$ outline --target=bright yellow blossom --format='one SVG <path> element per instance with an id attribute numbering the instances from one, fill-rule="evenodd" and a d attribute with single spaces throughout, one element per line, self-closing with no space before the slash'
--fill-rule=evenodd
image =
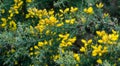
<path id="1" fill-rule="evenodd" d="M 70 13 L 71 11 L 72 13 L 77 11 L 79 9 L 76 7 L 71 7 L 70 9 Z"/>
<path id="2" fill-rule="evenodd" d="M 74 56 L 75 60 L 79 62 L 80 62 L 80 59 L 79 54 L 75 53 Z"/>
<path id="3" fill-rule="evenodd" d="M 89 39 L 87 42 L 85 39 L 81 39 L 81 41 L 84 45 L 84 47 L 86 47 L 90 44 L 92 44 L 92 39 Z"/>
<path id="4" fill-rule="evenodd" d="M 90 8 L 86 8 L 85 7 L 84 12 L 89 14 L 93 14 L 94 12 L 92 7 L 88 7 Z"/>
<path id="5" fill-rule="evenodd" d="M 38 49 L 40 48 L 36 45 L 35 44 L 34 49 Z"/>
<path id="6" fill-rule="evenodd" d="M 26 2 L 30 3 L 31 2 L 33 1 L 31 0 L 26 0 Z"/>
<path id="7" fill-rule="evenodd" d="M 64 23 L 63 22 L 58 24 L 55 26 L 60 27 L 64 25 Z"/>
<path id="8" fill-rule="evenodd" d="M 70 41 L 72 43 L 74 43 L 76 41 L 76 37 L 74 37 L 67 40 Z"/>
<path id="9" fill-rule="evenodd" d="M 97 63 L 102 64 L 102 60 L 100 58 L 99 60 L 98 58 Z"/>
<path id="10" fill-rule="evenodd" d="M 42 47 L 44 43 L 42 42 L 38 42 L 38 46 Z"/>
<path id="11" fill-rule="evenodd" d="M 17 25 L 13 20 L 9 22 L 11 23 L 9 24 L 11 29 L 14 30 L 18 29 L 17 28 Z"/>
<path id="12" fill-rule="evenodd" d="M 117 41 L 119 37 L 119 35 L 116 31 L 112 30 L 113 33 L 111 34 L 109 34 L 104 31 L 96 31 L 97 34 L 101 39 L 98 40 L 99 43 L 108 44 L 114 44 L 116 40 Z"/>
<path id="13" fill-rule="evenodd" d="M 86 48 L 85 47 L 81 47 L 80 50 L 82 52 L 86 52 Z"/>
<path id="14" fill-rule="evenodd" d="M 67 8 L 64 10 L 64 14 L 65 13 L 69 12 L 69 8 Z"/>
<path id="15" fill-rule="evenodd" d="M 104 4 L 100 2 L 101 3 L 97 4 L 96 5 L 97 8 L 101 8 L 105 5 Z"/>
<path id="16" fill-rule="evenodd" d="M 33 49 L 33 47 L 30 47 L 31 52 Z"/>
<path id="17" fill-rule="evenodd" d="M 33 55 L 33 52 L 30 52 L 29 54 L 30 56 Z"/>
<path id="18" fill-rule="evenodd" d="M 1 27 L 5 27 L 7 23 L 7 19 L 5 18 L 1 18 L 1 20 L 3 23 L 2 22 Z"/>
<path id="19" fill-rule="evenodd" d="M 102 54 L 106 53 L 108 51 L 107 48 L 108 47 L 103 47 L 100 45 L 96 46 L 92 46 L 93 50 L 92 52 L 92 56 L 98 56 L 96 55 L 102 56 Z"/>

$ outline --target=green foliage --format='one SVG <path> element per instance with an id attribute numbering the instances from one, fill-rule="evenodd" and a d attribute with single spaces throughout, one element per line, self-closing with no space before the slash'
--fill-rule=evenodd
<path id="1" fill-rule="evenodd" d="M 119 18 L 120 14 L 119 11 L 119 7 L 120 5 L 118 0 L 111 0 L 107 1 L 103 0 L 54 0 L 6 0 L 0 0 L 0 61 L 1 59 L 0 64 L 2 66 L 107 66 L 120 65 L 120 53 L 119 55 L 120 49 L 120 39 L 119 34 L 120 36 Z"/>

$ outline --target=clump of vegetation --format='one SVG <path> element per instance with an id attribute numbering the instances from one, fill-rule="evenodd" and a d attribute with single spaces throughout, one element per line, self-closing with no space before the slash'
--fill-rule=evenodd
<path id="1" fill-rule="evenodd" d="M 2 1 L 2 0 L 0 2 L 0 55 L 0 61 L 1 59 L 0 65 L 5 66 L 58 66 L 71 66 L 69 65 L 76 66 L 97 66 L 95 65 L 102 66 L 109 66 L 113 65 L 116 66 L 120 64 L 120 58 L 119 50 L 120 52 L 120 47 L 119 42 L 120 44 L 119 34 L 120 36 L 119 30 L 120 30 L 118 18 L 119 14 L 118 13 L 117 17 L 112 15 L 112 12 L 105 8 L 109 5 L 108 3 L 100 0 L 83 0 L 79 1 L 73 0 L 75 1 L 69 0 L 45 0 L 47 1 L 40 0 L 42 1 L 36 0 L 6 0 Z M 117 13 L 119 12 L 115 12 L 113 13 Z"/>

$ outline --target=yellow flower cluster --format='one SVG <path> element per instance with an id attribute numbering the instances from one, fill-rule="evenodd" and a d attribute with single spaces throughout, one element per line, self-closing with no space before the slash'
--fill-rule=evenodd
<path id="1" fill-rule="evenodd" d="M 44 40 L 43 42 L 39 41 L 41 42 L 38 42 L 38 46 L 41 47 L 45 45 L 47 45 L 51 46 L 52 44 L 53 39 L 52 39 L 48 41 Z"/>
<path id="2" fill-rule="evenodd" d="M 29 51 L 30 50 L 29 56 L 34 56 L 32 55 L 38 56 L 36 55 L 40 54 L 39 47 L 36 45 L 32 46 L 34 47 L 30 47 Z"/>
<path id="3" fill-rule="evenodd" d="M 53 16 L 48 17 L 50 18 L 40 19 L 38 24 L 36 24 L 38 25 L 34 27 L 41 33 L 43 32 L 43 31 L 46 27 L 47 25 L 51 26 L 49 25 L 53 26 L 59 21 Z"/>
<path id="4" fill-rule="evenodd" d="M 0 26 L 4 28 L 7 24 L 7 21 L 9 21 L 9 26 L 11 29 L 12 30 L 16 30 L 17 26 L 16 28 L 17 25 L 14 20 L 11 19 L 13 18 L 15 14 L 19 14 L 19 10 L 22 8 L 23 2 L 22 0 L 14 0 L 14 4 L 12 5 L 8 11 L 9 15 L 8 13 L 7 18 L 1 18 L 2 23 L 3 22 Z M 3 13 L 5 13 L 5 10 L 3 9 L 0 11 Z"/>
<path id="5" fill-rule="evenodd" d="M 93 14 L 94 12 L 92 7 L 88 7 L 90 8 L 86 8 L 85 7 L 84 12 L 88 14 Z"/>
<path id="6" fill-rule="evenodd" d="M 62 35 L 64 34 L 59 34 L 59 38 L 62 39 L 60 45 L 60 47 L 65 47 L 70 46 L 76 41 L 76 37 L 70 38 L 69 37 L 70 34 L 66 33 L 68 34 Z"/>
<path id="7" fill-rule="evenodd" d="M 12 20 L 12 22 L 11 20 L 9 25 L 11 26 L 8 26 L 12 29 L 10 30 L 16 30 L 17 28 L 17 23 L 16 25 L 15 21 Z"/>
<path id="8" fill-rule="evenodd" d="M 70 24 L 74 24 L 75 22 L 75 18 L 69 20 L 65 20 L 66 23 Z"/>
<path id="9" fill-rule="evenodd" d="M 50 15 L 54 14 L 54 11 L 52 10 L 51 9 L 48 13 L 46 9 L 40 10 L 38 10 L 38 9 L 34 7 L 35 8 L 29 8 L 28 10 L 28 14 L 26 14 L 26 18 L 29 18 L 32 17 L 30 18 L 37 17 L 41 19 L 43 16 L 48 16 L 50 13 Z"/>
<path id="10" fill-rule="evenodd" d="M 31 0 L 26 0 L 26 2 L 31 3 L 33 1 Z"/>
<path id="11" fill-rule="evenodd" d="M 96 55 L 102 56 L 102 54 L 106 53 L 108 51 L 107 48 L 108 47 L 102 47 L 102 45 L 97 45 L 96 43 L 96 46 L 92 46 L 93 50 L 92 52 L 92 56 L 98 56 Z"/>
<path id="12" fill-rule="evenodd" d="M 53 58 L 54 62 L 55 61 L 60 58 L 60 55 L 54 55 Z"/>
<path id="13" fill-rule="evenodd" d="M 9 19 L 11 19 L 15 14 L 19 14 L 19 9 L 21 9 L 23 4 L 23 1 L 21 0 L 14 0 L 14 4 L 13 5 L 8 12 L 9 12 L 8 20 Z"/>
<path id="14" fill-rule="evenodd" d="M 3 22 L 0 26 L 4 28 L 5 27 L 7 23 L 7 19 L 5 18 L 1 18 L 2 23 Z"/>
<path id="15" fill-rule="evenodd" d="M 41 53 L 40 52 L 41 47 L 45 46 L 46 45 L 52 46 L 52 40 L 53 42 L 52 38 L 51 40 L 46 41 L 48 40 L 46 40 L 38 42 L 38 44 L 33 46 L 34 47 L 30 47 L 29 51 L 30 51 L 29 55 L 31 56 L 35 55 L 36 56 Z"/>
<path id="16" fill-rule="evenodd" d="M 75 7 L 70 7 L 72 8 L 67 8 L 64 10 L 60 9 L 60 11 L 59 9 L 60 13 L 54 14 L 54 10 L 52 9 L 48 11 L 46 9 L 40 10 L 39 10 L 36 8 L 29 8 L 28 10 L 28 14 L 26 14 L 26 18 L 33 18 L 34 17 L 35 18 L 39 18 L 39 24 L 38 22 L 37 26 L 35 26 L 35 30 L 36 28 L 40 33 L 41 35 L 45 29 L 47 29 L 46 27 L 49 26 L 53 26 L 60 27 L 64 25 L 65 23 L 68 24 L 75 24 L 75 18 L 70 18 L 72 19 L 66 20 L 65 20 L 63 15 L 61 18 L 61 15 L 66 14 L 64 13 L 71 12 L 72 13 L 77 11 L 79 9 Z M 46 32 L 47 35 L 52 32 L 48 29 L 48 30 Z M 58 19 L 57 20 L 56 16 L 59 16 L 57 17 L 61 19 Z"/>
<path id="17" fill-rule="evenodd" d="M 102 64 L 102 60 L 99 58 L 97 61 L 97 63 Z"/>
<path id="18" fill-rule="evenodd" d="M 87 46 L 91 44 L 92 44 L 92 39 L 90 39 L 87 41 L 84 39 L 81 40 L 81 41 L 84 45 L 84 46 L 80 48 L 81 53 L 82 52 L 86 52 L 87 50 Z"/>
<path id="19" fill-rule="evenodd" d="M 79 9 L 76 7 L 70 7 L 72 8 L 67 8 L 64 10 L 60 9 L 59 11 L 63 14 L 70 12 L 73 13 L 77 11 Z"/>
<path id="20" fill-rule="evenodd" d="M 57 19 L 54 14 L 54 10 L 52 9 L 48 11 L 46 9 L 42 10 L 39 10 L 35 8 L 29 8 L 28 10 L 28 14 L 26 14 L 26 18 L 30 18 L 31 16 L 31 18 L 35 17 L 39 18 L 39 22 L 36 27 L 35 25 L 35 27 L 41 34 L 44 30 L 45 28 L 46 30 L 46 26 L 55 26 L 60 27 L 65 24 L 62 22 L 60 23 Z M 58 22 L 59 22 L 59 23 L 58 24 Z M 48 32 L 47 31 L 47 33 L 48 33 Z"/>
<path id="21" fill-rule="evenodd" d="M 79 54 L 75 53 L 74 52 L 74 56 L 72 57 L 74 57 L 76 61 L 80 62 L 80 58 Z"/>
<path id="22" fill-rule="evenodd" d="M 96 31 L 97 34 L 101 39 L 98 40 L 99 43 L 104 44 L 116 44 L 114 43 L 118 40 L 119 36 L 118 32 L 117 32 L 113 30 L 112 29 L 112 34 L 108 34 L 104 31 Z"/>

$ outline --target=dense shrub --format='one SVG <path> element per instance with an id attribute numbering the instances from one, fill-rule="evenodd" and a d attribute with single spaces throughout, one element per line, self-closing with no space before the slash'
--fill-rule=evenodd
<path id="1" fill-rule="evenodd" d="M 120 28 L 118 23 L 119 17 L 119 15 L 117 11 L 113 12 L 111 12 L 109 5 L 111 4 L 110 1 L 94 0 L 79 0 L 81 1 L 73 0 L 22 0 L 1 0 L 0 3 L 0 61 L 1 59 L 0 65 L 3 66 L 76 66 L 103 66 L 109 66 L 113 65 L 116 66 L 120 64 L 120 55 L 119 53 L 120 49 L 119 32 Z M 116 8 L 119 10 L 119 5 L 118 3 Z M 114 13 L 116 16 L 112 15 Z"/>

